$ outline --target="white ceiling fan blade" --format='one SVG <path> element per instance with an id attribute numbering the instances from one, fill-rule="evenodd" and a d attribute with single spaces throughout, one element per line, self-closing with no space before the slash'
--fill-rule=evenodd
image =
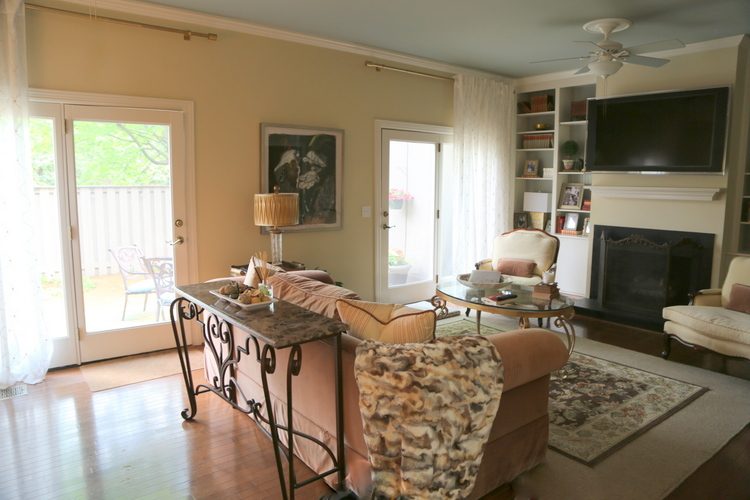
<path id="1" fill-rule="evenodd" d="M 640 54 L 681 48 L 685 47 L 684 43 L 676 39 L 671 40 L 666 40 L 648 43 L 624 49 L 631 54 Z"/>
<path id="2" fill-rule="evenodd" d="M 632 64 L 647 66 L 656 68 L 660 67 L 669 62 L 668 59 L 655 58 L 651 57 L 635 55 L 629 55 L 622 58 L 622 61 L 627 63 Z"/>
<path id="3" fill-rule="evenodd" d="M 577 75 L 586 73 L 590 71 L 590 70 L 587 64 L 586 66 L 581 67 L 579 70 L 574 73 L 574 75 Z"/>
<path id="4" fill-rule="evenodd" d="M 580 56 L 576 57 L 570 57 L 553 59 L 534 61 L 529 62 L 532 64 L 541 63 L 557 62 L 559 61 L 576 60 L 585 60 L 589 59 L 589 56 Z"/>

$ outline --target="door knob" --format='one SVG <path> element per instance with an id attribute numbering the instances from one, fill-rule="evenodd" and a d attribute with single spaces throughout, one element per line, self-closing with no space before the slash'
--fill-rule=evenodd
<path id="1" fill-rule="evenodd" d="M 394 225 L 395 226 L 390 226 L 384 223 L 383 223 L 381 227 L 385 230 L 386 229 L 394 228 L 396 226 Z"/>
<path id="2" fill-rule="evenodd" d="M 184 243 L 184 238 L 180 236 L 178 236 L 175 240 L 166 242 L 167 244 L 172 246 L 179 245 Z"/>

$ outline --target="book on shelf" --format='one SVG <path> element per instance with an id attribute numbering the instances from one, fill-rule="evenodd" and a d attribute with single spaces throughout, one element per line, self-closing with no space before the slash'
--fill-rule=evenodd
<path id="1" fill-rule="evenodd" d="M 570 121 L 577 121 L 586 120 L 587 116 L 587 100 L 580 100 L 578 101 L 572 101 L 570 105 Z"/>
<path id="2" fill-rule="evenodd" d="M 560 234 L 567 235 L 581 235 L 582 233 L 583 232 L 579 230 L 567 229 L 561 229 L 560 232 Z"/>
<path id="3" fill-rule="evenodd" d="M 559 234 L 563 234 L 561 232 L 563 228 L 565 219 L 565 215 L 558 215 L 556 219 L 555 229 L 555 233 Z"/>
<path id="4" fill-rule="evenodd" d="M 554 108 L 554 96 L 546 94 L 538 95 L 531 96 L 530 103 L 531 108 L 531 112 L 535 113 L 538 112 L 543 112 L 552 111 Z"/>
<path id="5" fill-rule="evenodd" d="M 591 209 L 591 200 L 589 199 L 584 199 L 582 203 L 582 205 L 581 209 L 585 211 L 590 211 Z"/>
<path id="6" fill-rule="evenodd" d="M 522 147 L 525 149 L 531 149 L 552 148 L 554 141 L 554 134 L 530 134 L 522 136 Z"/>

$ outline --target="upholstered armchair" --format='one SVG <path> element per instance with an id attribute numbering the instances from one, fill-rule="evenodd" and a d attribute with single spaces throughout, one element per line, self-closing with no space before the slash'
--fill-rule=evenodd
<path id="1" fill-rule="evenodd" d="M 559 238 L 538 229 L 518 229 L 498 235 L 494 240 L 492 257 L 475 263 L 475 268 L 482 270 L 498 270 L 503 274 L 504 278 L 520 285 L 535 285 L 542 281 L 543 273 L 548 270 L 556 263 L 559 250 Z"/>
<path id="2" fill-rule="evenodd" d="M 693 298 L 690 305 L 671 306 L 663 309 L 665 346 L 661 356 L 666 359 L 670 354 L 671 340 L 675 339 L 690 347 L 707 349 L 724 355 L 750 359 L 750 257 L 735 257 L 731 262 L 722 288 L 700 290 Z"/>

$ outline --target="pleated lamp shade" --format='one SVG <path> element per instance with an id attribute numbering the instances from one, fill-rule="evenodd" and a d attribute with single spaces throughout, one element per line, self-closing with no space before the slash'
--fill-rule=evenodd
<path id="1" fill-rule="evenodd" d="M 254 225 L 259 226 L 281 227 L 299 224 L 299 197 L 297 193 L 269 193 L 267 194 L 255 194 L 254 199 Z"/>

